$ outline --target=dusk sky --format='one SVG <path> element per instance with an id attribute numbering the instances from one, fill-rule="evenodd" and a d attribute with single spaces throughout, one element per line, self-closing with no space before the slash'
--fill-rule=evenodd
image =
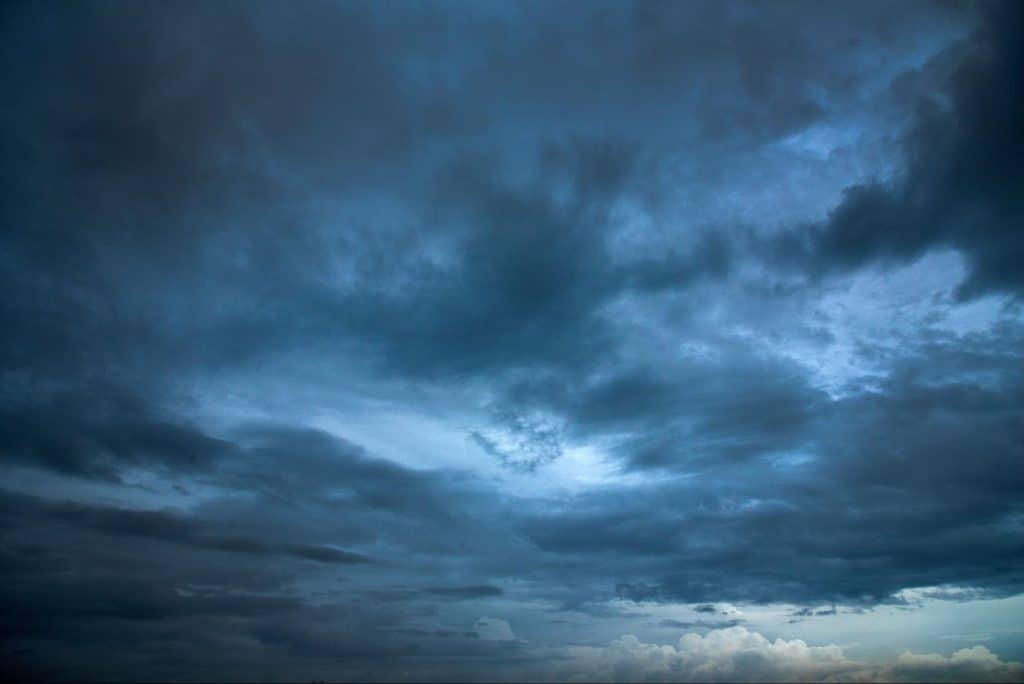
<path id="1" fill-rule="evenodd" d="M 0 676 L 49 680 L 388 681 L 1024 681 L 1024 2 L 315 2 L 134 2 L 6 2 L 0 10 L 0 289 Z"/>

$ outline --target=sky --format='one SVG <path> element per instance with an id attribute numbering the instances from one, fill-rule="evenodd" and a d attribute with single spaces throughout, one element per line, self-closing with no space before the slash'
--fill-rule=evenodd
<path id="1" fill-rule="evenodd" d="M 86 681 L 1024 681 L 1024 71 L 1024 4 L 988 2 L 290 2 L 246 2 L 12 2 L 0 10 L 0 565 L 0 675 L 32 679 Z"/>

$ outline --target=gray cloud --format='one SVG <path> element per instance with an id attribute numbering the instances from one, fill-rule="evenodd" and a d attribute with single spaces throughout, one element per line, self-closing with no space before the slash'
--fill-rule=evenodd
<path id="1" fill-rule="evenodd" d="M 913 125 L 901 143 L 906 166 L 896 180 L 851 186 L 825 223 L 811 228 L 803 234 L 788 234 L 781 239 L 785 251 L 799 250 L 813 271 L 844 270 L 875 262 L 907 262 L 932 249 L 953 248 L 965 255 L 969 270 L 965 281 L 958 285 L 958 297 L 972 298 L 995 291 L 1019 292 L 1022 224 L 1024 213 L 1017 187 L 1024 183 L 1020 152 L 1023 142 L 1018 124 L 1024 106 L 1013 84 L 1024 60 L 1016 34 L 1021 22 L 1020 8 L 1013 3 L 990 3 L 984 6 L 985 22 L 971 43 L 968 55 L 949 77 L 948 92 L 922 100 Z"/>
<path id="2" fill-rule="evenodd" d="M 738 618 L 714 614 L 723 601 L 787 605 L 787 619 L 822 606 L 919 608 L 903 590 L 930 586 L 919 598 L 970 601 L 1020 594 L 1024 581 L 1019 539 L 1024 383 L 1019 295 L 1020 204 L 1018 8 L 1003 4 L 879 3 L 842 7 L 796 4 L 597 2 L 377 6 L 368 3 L 244 4 L 20 3 L 1 10 L 0 74 L 11 104 L 0 108 L 0 470 L 0 634 L 13 672 L 42 679 L 458 679 L 547 677 L 575 658 L 566 648 L 592 648 L 599 676 L 647 676 L 649 661 L 683 663 L 670 673 L 758 676 L 1006 677 L 1018 671 L 989 651 L 910 657 L 869 670 L 826 649 L 743 634 L 751 648 L 719 654 L 704 635 L 702 660 L 636 639 L 606 648 L 614 624 L 714 630 Z M 964 282 L 927 260 L 951 248 L 965 259 Z M 652 613 L 677 602 L 696 604 L 694 621 Z M 578 620 L 571 635 L 552 636 L 541 616 Z M 777 650 L 807 655 L 794 665 Z"/>

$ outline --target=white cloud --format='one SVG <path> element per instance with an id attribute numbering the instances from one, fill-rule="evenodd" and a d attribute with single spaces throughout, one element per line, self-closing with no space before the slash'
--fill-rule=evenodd
<path id="1" fill-rule="evenodd" d="M 1016 662 L 1004 662 L 982 644 L 956 651 L 949 658 L 936 654 L 915 654 L 907 651 L 900 655 L 891 669 L 896 679 L 914 681 L 958 681 L 1011 682 L 1024 681 L 1024 663 Z"/>
<path id="2" fill-rule="evenodd" d="M 569 649 L 574 668 L 563 673 L 569 681 L 736 682 L 780 681 L 794 682 L 823 681 L 827 682 L 928 681 L 942 680 L 991 682 L 1016 681 L 1024 677 L 1024 664 L 1002 661 L 982 645 L 958 651 L 949 657 L 933 654 L 903 653 L 894 663 L 880 664 L 852 660 L 846 657 L 839 645 L 811 646 L 801 640 L 768 639 L 741 626 L 709 631 L 704 637 L 693 633 L 683 635 L 675 646 L 643 643 L 633 635 L 627 635 L 602 648 L 577 647 Z"/>

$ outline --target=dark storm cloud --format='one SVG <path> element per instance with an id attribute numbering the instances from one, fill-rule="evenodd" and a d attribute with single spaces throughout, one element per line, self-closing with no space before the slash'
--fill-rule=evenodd
<path id="1" fill-rule="evenodd" d="M 469 586 L 453 586 L 441 587 L 376 589 L 365 592 L 366 597 L 374 601 L 395 602 L 418 601 L 434 599 L 439 599 L 449 601 L 471 601 L 504 596 L 504 591 L 499 587 L 488 585 L 471 585 Z"/>
<path id="2" fill-rule="evenodd" d="M 117 480 L 122 469 L 139 466 L 177 472 L 197 472 L 208 468 L 216 461 L 232 452 L 232 444 L 210 436 L 180 420 L 165 415 L 138 395 L 104 383 L 91 383 L 82 387 L 48 394 L 40 391 L 25 394 L 10 392 L 0 401 L 0 441 L 10 462 L 37 466 L 76 476 Z"/>
<path id="3" fill-rule="evenodd" d="M 424 594 L 434 595 L 458 600 L 465 599 L 474 599 L 501 596 L 504 592 L 498 587 L 483 585 L 476 586 L 454 587 L 434 587 L 423 590 Z"/>
<path id="4" fill-rule="evenodd" d="M 967 584 L 975 596 L 1005 596 L 1024 587 L 1019 537 L 1024 337 L 1014 321 L 962 336 L 929 329 L 856 346 L 881 371 L 830 395 L 798 357 L 768 347 L 835 341 L 793 312 L 824 293 L 823 280 L 871 263 L 903 263 L 942 245 L 961 251 L 970 268 L 962 296 L 1019 289 L 1019 90 L 1011 87 L 1019 62 L 1018 9 L 983 5 L 980 29 L 955 46 L 947 43 L 980 21 L 970 6 L 869 3 L 845 6 L 723 3 L 408 4 L 138 3 L 18 4 L 1 9 L 0 73 L 7 95 L 0 111 L 0 459 L 7 481 L 0 497 L 0 635 L 46 678 L 321 679 L 479 678 L 529 659 L 534 636 L 509 621 L 524 605 L 576 612 L 594 621 L 624 618 L 608 601 L 690 601 L 703 619 L 660 623 L 676 630 L 734 625 L 711 619 L 717 601 L 878 604 L 915 585 Z M 922 94 L 936 99 L 916 113 L 901 148 L 907 166 L 892 183 L 851 187 L 826 223 L 796 230 L 772 217 L 748 226 L 744 177 L 773 194 L 822 170 L 784 145 L 834 119 L 858 141 L 831 153 L 840 161 L 899 132 L 885 128 Z M 603 454 L 609 474 L 562 492 L 563 454 L 583 446 Z M 469 457 L 450 457 L 429 432 L 424 414 L 462 436 Z M 346 412 L 346 400 L 365 392 L 367 411 Z M 759 321 L 771 318 L 778 337 L 758 339 Z"/>
<path id="5" fill-rule="evenodd" d="M 439 132 L 450 117 L 430 111 L 452 100 L 435 89 L 431 100 L 403 74 L 405 60 L 425 47 L 418 37 L 437 36 L 423 16 L 382 17 L 363 5 L 312 4 L 302 15 L 269 6 L 162 5 L 144 8 L 128 3 L 20 6 L 7 12 L 4 71 L 19 107 L 5 109 L 4 218 L 6 321 L 13 333 L 3 348 L 14 364 L 45 371 L 75 364 L 97 371 L 110 364 L 151 377 L 155 364 L 170 365 L 199 351 L 193 335 L 202 335 L 202 357 L 250 356 L 241 341 L 246 333 L 265 332 L 274 325 L 258 315 L 251 321 L 247 303 L 275 296 L 258 282 L 274 269 L 293 295 L 305 279 L 316 244 L 293 206 L 325 183 L 343 194 L 354 177 L 372 176 L 377 166 L 408 155 L 414 140 Z M 181 316 L 189 308 L 201 320 L 193 328 Z M 252 267 L 222 270 L 236 256 Z M 212 320 L 210 307 L 218 307 L 227 320 Z"/>
<path id="6" fill-rule="evenodd" d="M 1024 279 L 1020 265 L 1024 255 L 1024 161 L 1024 137 L 1019 123 L 1024 116 L 1024 98 L 1017 82 L 1024 65 L 1024 50 L 1019 39 L 1024 16 L 1018 3 L 987 3 L 982 5 L 985 22 L 966 48 L 961 45 L 950 50 L 969 52 L 949 79 L 948 91 L 920 100 L 914 124 L 901 143 L 906 167 L 891 183 L 877 182 L 850 187 L 826 223 L 782 240 L 783 253 L 799 253 L 810 269 L 820 272 L 843 271 L 876 262 L 908 262 L 933 249 L 953 248 L 965 256 L 969 272 L 956 291 L 964 299 L 995 292 L 1020 292 Z"/>
<path id="7" fill-rule="evenodd" d="M 141 210 L 178 213 L 189 208 L 183 201 L 228 200 L 240 189 L 247 201 L 276 186 L 273 175 L 304 169 L 303 183 L 343 183 L 349 179 L 335 177 L 339 171 L 372 173 L 376 165 L 408 154 L 413 142 L 458 122 L 435 83 L 429 93 L 405 73 L 406 61 L 436 46 L 445 24 L 438 12 L 425 8 L 391 16 L 364 5 L 319 2 L 299 11 L 267 5 L 213 7 L 196 2 L 141 8 L 130 3 L 85 3 L 71 7 L 41 5 L 10 12 L 8 53 L 14 55 L 28 43 L 39 43 L 40 61 L 32 65 L 6 61 L 6 71 L 26 101 L 9 114 L 38 120 L 15 133 L 18 144 L 54 144 L 50 161 L 97 195 L 74 198 L 92 209 L 102 210 L 109 199 L 120 204 L 130 199 Z M 171 239 L 166 230 L 149 232 L 143 239 Z M 93 230 L 131 229 L 111 221 Z M 31 79 L 44 74 L 51 80 L 44 85 Z M 54 139 L 32 139 L 33 132 L 51 135 Z"/>
<path id="8" fill-rule="evenodd" d="M 67 523 L 114 536 L 137 537 L 223 551 L 261 555 L 279 553 L 284 553 L 300 558 L 330 563 L 359 563 L 370 561 L 366 556 L 330 547 L 310 544 L 272 544 L 260 539 L 217 535 L 203 530 L 203 525 L 199 521 L 159 511 L 137 511 L 68 503 L 48 507 L 43 511 L 46 516 Z"/>
<path id="9" fill-rule="evenodd" d="M 51 531 L 54 537 L 97 534 L 150 548 L 187 547 L 199 554 L 208 551 L 244 556 L 281 558 L 281 563 L 266 566 L 288 568 L 287 559 L 310 560 L 322 563 L 357 565 L 379 560 L 389 566 L 443 561 L 450 554 L 462 554 L 467 543 L 485 555 L 503 547 L 500 530 L 485 530 L 477 518 L 488 513 L 477 501 L 482 497 L 455 474 L 418 473 L 389 462 L 367 456 L 358 447 L 316 431 L 261 427 L 246 430 L 232 446 L 234 457 L 203 473 L 195 482 L 211 493 L 189 513 L 160 510 L 145 510 L 44 499 L 6 492 L 2 512 L 5 531 L 20 539 L 33 524 Z M 412 589 L 425 597 L 465 599 L 502 595 L 500 588 L 481 583 L 441 585 L 424 582 Z M 379 549 L 372 554 L 351 550 L 352 546 Z M 443 569 L 434 568 L 433 580 L 444 577 Z M 24 539 L 45 539 L 49 535 L 29 534 Z"/>
<path id="10" fill-rule="evenodd" d="M 502 588 L 484 583 L 458 584 L 472 569 L 446 563 L 453 556 L 466 561 L 466 545 L 488 556 L 500 548 L 497 528 L 475 529 L 482 507 L 474 506 L 472 518 L 462 512 L 476 495 L 460 489 L 456 480 L 412 471 L 365 455 L 358 447 L 319 433 L 262 426 L 245 430 L 234 445 L 236 459 L 248 462 L 242 477 L 225 462 L 204 474 L 205 485 L 220 493 L 188 512 L 115 507 L 0 492 L 0 581 L 18 590 L 3 593 L 0 629 L 8 643 L 49 642 L 47 663 L 37 663 L 46 677 L 77 675 L 108 677 L 135 667 L 176 674 L 185 665 L 195 677 L 210 671 L 251 671 L 277 663 L 302 661 L 309 672 L 338 673 L 338 657 L 354 671 L 393 672 L 386 659 L 414 657 L 416 653 L 496 656 L 496 645 L 472 646 L 478 636 L 465 630 L 425 630 L 411 625 L 435 614 L 437 604 L 502 598 Z M 120 656 L 99 663 L 86 652 L 114 642 L 126 644 Z M 296 590 L 296 582 L 316 582 L 322 588 L 312 596 Z M 399 591 L 376 589 L 390 577 L 406 585 Z M 341 547 L 353 544 L 374 548 L 374 557 Z M 227 646 L 241 638 L 249 647 Z M 147 644 L 165 644 L 154 651 Z"/>
<path id="11" fill-rule="evenodd" d="M 727 353 L 719 360 L 704 360 L 687 364 L 668 373 L 663 369 L 644 369 L 626 372 L 581 395 L 575 418 L 580 424 L 615 430 L 627 424 L 638 437 L 631 438 L 622 449 L 628 459 L 638 467 L 653 466 L 700 467 L 701 462 L 720 463 L 789 448 L 811 419 L 828 408 L 823 392 L 809 386 L 803 372 L 784 363 L 771 362 L 741 353 Z"/>
<path id="12" fill-rule="evenodd" d="M 697 472 L 802 447 L 814 422 L 835 409 L 826 392 L 813 386 L 803 366 L 759 353 L 743 343 L 723 340 L 719 348 L 708 354 L 639 366 L 623 362 L 603 365 L 597 374 L 564 367 L 560 371 L 512 381 L 503 387 L 500 408 L 494 411 L 495 422 L 511 437 L 512 447 L 503 449 L 482 434 L 470 434 L 486 453 L 514 466 L 531 470 L 560 456 L 563 443 L 571 438 L 601 440 L 632 470 L 664 469 Z M 553 425 L 530 420 L 537 410 L 554 417 Z"/>
<path id="13" fill-rule="evenodd" d="M 554 9 L 542 3 L 525 3 L 507 13 L 519 21 L 495 22 L 492 47 L 482 67 L 485 95 L 524 117 L 521 127 L 544 126 L 557 129 L 571 123 L 585 131 L 631 128 L 634 136 L 685 139 L 697 132 L 696 148 L 710 141 L 765 140 L 820 119 L 825 110 L 861 87 L 866 75 L 847 52 L 826 47 L 840 45 L 856 54 L 910 38 L 914 26 L 920 29 L 922 17 L 904 9 L 875 3 L 836 10 L 782 3 L 766 8 L 744 3 L 602 2 L 569 2 L 561 9 L 577 18 L 570 25 L 558 20 Z"/>
<path id="14" fill-rule="evenodd" d="M 543 550 L 572 557 L 598 557 L 620 565 L 616 594 L 637 601 L 745 600 L 758 602 L 881 601 L 903 587 L 954 584 L 983 587 L 994 595 L 1018 593 L 1024 581 L 1024 556 L 1016 537 L 1024 437 L 1019 408 L 1024 402 L 1020 327 L 963 340 L 941 336 L 900 356 L 889 378 L 878 386 L 835 401 L 806 420 L 787 440 L 788 451 L 774 452 L 770 442 L 737 464 L 727 449 L 706 465 L 701 479 L 678 478 L 649 487 L 643 497 L 611 491 L 583 496 L 571 509 L 527 517 L 525 531 Z M 786 461 L 788 453 L 815 455 L 808 461 Z M 684 454 L 679 467 L 693 467 Z"/>
<path id="15" fill-rule="evenodd" d="M 455 13 L 420 6 L 392 13 L 357 4 L 313 4 L 303 13 L 271 5 L 241 6 L 86 4 L 69 8 L 45 5 L 11 12 L 6 74 L 23 105 L 9 112 L 6 216 L 11 296 L 5 313 L 17 335 L 7 351 L 18 365 L 78 364 L 151 373 L 155 364 L 232 363 L 321 341 L 350 350 L 374 350 L 402 370 L 479 372 L 539 361 L 575 363 L 606 353 L 612 331 L 594 318 L 595 310 L 625 288 L 682 288 L 703 276 L 729 272 L 728 238 L 720 235 L 618 268 L 608 261 L 609 206 L 649 156 L 644 130 L 659 131 L 654 147 L 684 144 L 698 160 L 721 154 L 693 137 L 677 114 L 695 101 L 717 110 L 706 115 L 734 143 L 763 128 L 775 135 L 794 126 L 785 108 L 812 109 L 811 93 L 849 90 L 858 72 L 840 59 L 806 59 L 820 44 L 852 39 L 848 19 L 814 11 L 821 33 L 792 31 L 794 7 L 779 6 L 756 18 L 747 6 L 580 4 L 579 33 L 567 33 L 557 14 L 540 5 Z M 500 154 L 510 136 L 508 113 L 522 108 L 523 131 L 540 124 L 546 133 L 512 149 L 540 157 L 533 184 L 517 187 L 507 178 L 522 172 Z M 350 212 L 324 216 L 310 206 L 359 196 L 407 207 L 427 224 L 403 226 L 404 214 Z M 914 29 L 913 15 L 878 8 L 879 36 L 892 40 Z M 433 236 L 456 245 L 447 267 L 423 258 Z M 660 112 L 638 128 L 635 112 L 641 100 Z M 339 262 L 351 288 L 325 288 Z M 493 131 L 494 157 L 479 156 L 482 132 Z M 601 40 L 622 20 L 628 28 L 625 41 Z M 559 204 L 549 186 L 569 183 L 570 199 Z M 612 118 L 595 131 L 582 121 L 606 113 Z M 450 38 L 464 47 L 435 57 Z M 45 315 L 27 302 L 52 302 Z M 472 97 L 453 97 L 458 82 Z M 15 58 L 31 46 L 33 60 Z M 330 237 L 316 224 L 330 223 Z"/>

